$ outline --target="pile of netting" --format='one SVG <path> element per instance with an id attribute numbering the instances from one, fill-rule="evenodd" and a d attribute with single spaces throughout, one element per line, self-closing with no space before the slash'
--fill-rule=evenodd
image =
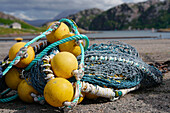
<path id="1" fill-rule="evenodd" d="M 120 88 L 118 89 L 126 88 L 130 88 L 135 86 L 139 84 L 145 87 L 148 87 L 153 86 L 162 82 L 162 74 L 158 69 L 143 62 L 135 48 L 127 44 L 117 41 L 110 41 L 106 44 L 102 44 L 104 43 L 98 44 L 94 44 L 88 48 L 86 52 L 85 53 L 85 74 L 82 80 L 88 82 L 92 84 L 99 85 L 103 87 L 105 86 L 113 88 Z M 77 58 L 80 59 L 80 57 Z"/>
<path id="2" fill-rule="evenodd" d="M 147 64 L 141 60 L 138 53 L 135 48 L 127 44 L 117 41 L 111 41 L 105 44 L 94 44 L 89 47 L 89 41 L 87 35 L 80 35 L 75 24 L 73 21 L 66 19 L 62 19 L 57 22 L 53 22 L 47 29 L 47 30 L 40 35 L 36 37 L 29 42 L 19 42 L 13 45 L 9 51 L 9 55 L 3 60 L 0 66 L 0 80 L 1 88 L 0 86 L 1 97 L 0 102 L 8 102 L 13 100 L 19 97 L 23 101 L 28 103 L 37 102 L 43 104 L 45 101 L 49 104 L 55 107 L 62 107 L 68 109 L 72 108 L 82 101 L 86 97 L 91 99 L 99 97 L 103 97 L 108 98 L 111 100 L 115 100 L 119 98 L 129 92 L 137 89 L 140 87 L 148 87 L 156 85 L 162 83 L 162 73 L 156 68 Z M 32 47 L 30 45 L 37 41 L 41 39 L 42 37 L 46 37 L 48 41 L 44 41 Z M 12 90 L 16 90 L 16 94 L 8 97 L 5 96 Z M 69 29 L 68 24 L 70 27 Z"/>

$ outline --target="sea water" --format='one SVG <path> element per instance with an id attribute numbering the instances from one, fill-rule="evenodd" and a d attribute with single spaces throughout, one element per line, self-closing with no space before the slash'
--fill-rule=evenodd
<path id="1" fill-rule="evenodd" d="M 164 39 L 170 38 L 170 32 L 157 32 L 149 30 L 137 30 L 139 31 L 133 30 L 135 31 L 98 31 L 97 33 L 87 34 L 85 34 L 89 37 L 93 38 L 98 37 L 145 37 L 150 39 L 149 37 L 163 38 Z M 127 38 L 125 39 L 129 40 Z M 135 38 L 138 39 L 140 38 Z"/>
<path id="2" fill-rule="evenodd" d="M 122 41 L 122 36 L 123 37 L 130 37 L 127 39 L 128 38 L 123 39 L 123 40 L 127 40 L 131 39 L 130 40 L 134 39 L 132 40 L 137 39 L 159 39 L 157 38 L 162 39 L 170 39 L 170 32 L 156 32 L 149 30 L 135 30 L 137 31 L 133 30 L 135 31 L 97 31 L 94 33 L 88 34 L 84 34 L 87 36 L 91 38 L 102 37 L 117 37 L 118 41 L 120 36 Z M 22 36 L 23 39 L 31 39 L 37 36 Z M 3 39 L 6 38 L 13 39 L 18 37 L 0 37 L 0 39 L 3 38 Z M 144 37 L 146 38 L 129 38 L 131 37 Z M 155 38 L 148 38 L 150 37 L 157 37 Z"/>

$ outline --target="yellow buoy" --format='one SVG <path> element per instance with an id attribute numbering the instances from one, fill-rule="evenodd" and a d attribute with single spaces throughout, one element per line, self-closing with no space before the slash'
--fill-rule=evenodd
<path id="1" fill-rule="evenodd" d="M 39 94 L 31 85 L 27 85 L 29 84 L 25 81 L 27 80 L 22 80 L 20 84 L 18 86 L 18 94 L 20 99 L 25 102 L 29 103 L 33 103 L 34 101 L 32 95 L 31 97 L 31 93 L 38 94 Z"/>
<path id="2" fill-rule="evenodd" d="M 35 53 L 32 47 L 30 45 L 27 50 L 28 56 L 25 58 L 21 58 L 19 62 L 19 63 L 16 64 L 16 67 L 20 68 L 24 68 L 30 64 L 34 58 L 35 57 Z M 19 42 L 15 44 L 10 48 L 9 53 L 9 60 L 13 61 L 12 60 L 16 57 L 16 55 L 22 47 L 24 47 L 26 43 L 24 42 Z"/>
<path id="3" fill-rule="evenodd" d="M 56 76 L 65 78 L 69 78 L 73 76 L 72 73 L 72 71 L 77 69 L 78 67 L 78 63 L 76 57 L 72 54 L 68 52 L 61 52 L 57 54 L 52 58 L 51 62 L 51 66 L 53 71 Z"/>
<path id="4" fill-rule="evenodd" d="M 20 75 L 19 70 L 18 70 L 14 67 L 12 68 L 11 68 L 5 76 L 5 81 L 8 87 L 14 90 L 16 90 L 19 84 L 23 79 L 20 78 Z"/>
<path id="5" fill-rule="evenodd" d="M 67 42 L 59 45 L 59 49 L 62 53 L 62 51 L 66 51 L 71 53 L 75 55 L 76 57 L 80 55 L 81 54 L 81 50 L 79 45 L 76 44 L 75 40 L 74 40 Z M 72 33 L 70 33 L 65 35 L 61 38 L 63 39 L 69 37 L 76 35 Z"/>
<path id="6" fill-rule="evenodd" d="M 63 78 L 55 78 L 51 80 L 50 80 L 46 85 L 44 89 L 44 97 L 47 102 L 51 105 L 55 107 L 61 107 L 63 106 L 63 102 L 67 101 L 69 102 L 71 101 L 73 97 L 74 91 L 72 84 L 67 80 Z"/>
<path id="7" fill-rule="evenodd" d="M 14 39 L 15 40 L 18 42 L 20 42 L 24 39 L 19 37 Z"/>
<path id="8" fill-rule="evenodd" d="M 68 26 L 64 23 L 62 21 L 58 28 L 54 31 L 52 31 L 49 35 L 45 36 L 47 37 L 47 41 L 51 43 L 53 43 L 61 39 L 62 39 L 62 38 L 64 35 L 69 33 L 70 32 Z M 49 29 L 49 27 L 55 22 L 53 22 L 46 28 Z"/>

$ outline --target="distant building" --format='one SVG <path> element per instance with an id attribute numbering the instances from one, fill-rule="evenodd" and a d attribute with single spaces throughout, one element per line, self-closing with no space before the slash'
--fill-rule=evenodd
<path id="1" fill-rule="evenodd" d="M 130 26 L 129 25 L 128 30 L 132 30 L 132 26 Z"/>
<path id="2" fill-rule="evenodd" d="M 21 29 L 21 24 L 16 22 L 15 22 L 9 26 L 11 27 L 9 28 L 17 29 Z"/>

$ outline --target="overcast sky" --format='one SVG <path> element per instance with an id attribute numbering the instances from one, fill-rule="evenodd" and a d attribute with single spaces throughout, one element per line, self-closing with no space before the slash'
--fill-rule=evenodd
<path id="1" fill-rule="evenodd" d="M 51 19 L 55 17 L 58 14 L 66 10 L 75 9 L 81 10 L 85 9 L 94 8 L 99 8 L 105 10 L 106 10 L 117 5 L 121 4 L 125 2 L 135 2 L 147 1 L 145 0 L 0 0 L 0 11 L 5 13 L 10 14 L 22 19 L 32 20 L 39 19 Z"/>

